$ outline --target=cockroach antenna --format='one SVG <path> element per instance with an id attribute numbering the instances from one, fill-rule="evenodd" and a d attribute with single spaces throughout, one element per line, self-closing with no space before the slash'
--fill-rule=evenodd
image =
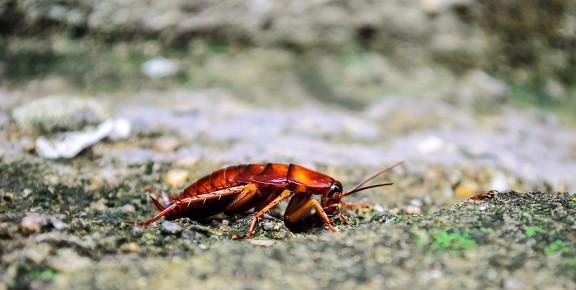
<path id="1" fill-rule="evenodd" d="M 393 183 L 387 183 L 370 186 L 362 188 L 362 186 L 381 175 L 386 172 L 394 168 L 403 164 L 404 164 L 404 160 L 399 162 L 395 163 L 392 165 L 368 177 L 353 187 L 343 194 L 343 196 L 346 196 L 359 191 L 371 188 L 390 185 Z"/>

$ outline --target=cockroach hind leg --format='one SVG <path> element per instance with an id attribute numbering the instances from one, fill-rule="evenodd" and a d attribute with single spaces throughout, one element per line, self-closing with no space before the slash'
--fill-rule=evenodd
<path id="1" fill-rule="evenodd" d="M 153 217 L 147 220 L 138 222 L 136 221 L 125 221 L 124 223 L 132 225 L 136 225 L 139 226 L 144 227 L 153 223 L 159 219 L 166 215 L 175 209 L 178 205 L 178 203 L 173 203 L 173 204 L 169 206 Z"/>
<path id="2" fill-rule="evenodd" d="M 151 194 L 150 197 L 150 198 L 153 202 L 155 206 L 159 211 L 162 211 L 166 208 L 158 202 Z"/>

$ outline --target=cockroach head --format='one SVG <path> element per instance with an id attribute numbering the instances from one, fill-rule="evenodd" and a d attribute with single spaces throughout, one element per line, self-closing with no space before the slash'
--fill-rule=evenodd
<path id="1" fill-rule="evenodd" d="M 401 161 L 379 171 L 368 177 L 345 192 L 343 190 L 342 184 L 338 181 L 334 182 L 326 194 L 322 199 L 322 206 L 324 210 L 328 215 L 332 215 L 337 214 L 342 204 L 342 199 L 345 197 L 358 192 L 373 188 L 391 185 L 394 184 L 390 182 L 364 186 L 369 182 L 386 172 L 393 168 L 403 164 L 403 161 Z"/>
<path id="2" fill-rule="evenodd" d="M 334 200 L 335 202 L 339 202 L 342 197 L 343 193 L 343 187 L 340 181 L 335 181 L 330 188 L 330 189 L 326 195 L 327 199 L 330 200 Z"/>
<path id="3" fill-rule="evenodd" d="M 322 198 L 322 206 L 325 211 L 329 215 L 333 214 L 338 207 L 343 196 L 343 187 L 340 181 L 335 181 L 330 188 Z"/>

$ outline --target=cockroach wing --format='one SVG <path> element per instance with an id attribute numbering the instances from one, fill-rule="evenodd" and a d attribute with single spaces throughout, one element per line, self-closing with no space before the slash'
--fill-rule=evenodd
<path id="1" fill-rule="evenodd" d="M 254 182 L 254 177 L 258 175 L 264 171 L 266 167 L 267 164 L 245 164 L 243 165 L 239 165 L 239 172 L 236 176 L 235 178 L 237 182 L 244 183 Z"/>
<path id="2" fill-rule="evenodd" d="M 307 187 L 320 189 L 325 188 L 329 188 L 333 183 L 334 185 L 335 180 L 329 176 L 307 168 L 294 164 L 290 164 L 288 171 L 288 176 L 287 176 L 290 181 Z"/>
<path id="3" fill-rule="evenodd" d="M 279 186 L 284 186 L 288 184 L 287 176 L 288 172 L 289 166 L 285 164 L 268 163 L 262 172 L 258 174 L 253 177 L 252 182 L 263 184 Z"/>

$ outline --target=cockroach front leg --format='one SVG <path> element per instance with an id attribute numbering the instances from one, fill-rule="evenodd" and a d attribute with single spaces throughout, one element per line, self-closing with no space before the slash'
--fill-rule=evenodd
<path id="1" fill-rule="evenodd" d="M 286 189 L 281 194 L 275 198 L 267 205 L 255 214 L 253 218 L 249 228 L 246 234 L 246 238 L 250 238 L 253 232 L 257 222 L 260 217 L 266 213 L 280 202 L 285 199 L 291 196 L 292 192 L 291 191 Z"/>
<path id="2" fill-rule="evenodd" d="M 329 230 L 333 232 L 340 232 L 337 228 L 333 226 L 329 218 L 325 212 L 322 208 L 319 202 L 307 196 L 301 197 L 296 196 L 291 200 L 287 209 L 286 209 L 284 217 L 286 222 L 290 223 L 294 223 L 303 218 L 309 215 L 312 208 L 315 208 L 317 213 Z"/>

